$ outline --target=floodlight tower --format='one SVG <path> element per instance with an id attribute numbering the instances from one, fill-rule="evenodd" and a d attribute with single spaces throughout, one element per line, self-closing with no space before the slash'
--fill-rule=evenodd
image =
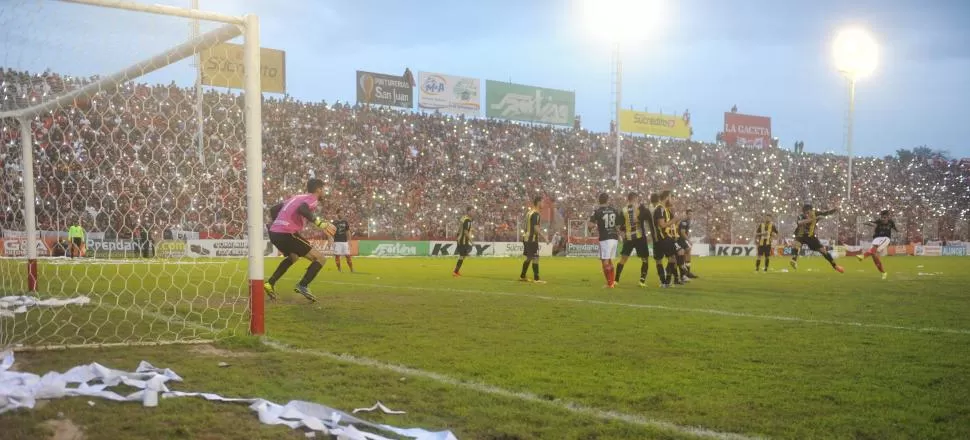
<path id="1" fill-rule="evenodd" d="M 658 22 L 660 0 L 581 0 L 579 15 L 589 34 L 611 45 L 613 50 L 612 57 L 612 92 L 613 98 L 611 114 L 615 129 L 616 166 L 615 177 L 617 188 L 621 186 L 621 165 L 622 149 L 619 117 L 622 104 L 622 64 L 621 55 L 623 46 L 639 42 L 645 37 L 647 32 L 653 29 Z"/>
<path id="2" fill-rule="evenodd" d="M 846 117 L 846 147 L 848 155 L 848 172 L 846 201 L 851 203 L 852 190 L 853 138 L 854 124 L 855 90 L 857 80 L 871 74 L 875 69 L 877 62 L 877 46 L 874 40 L 865 30 L 858 28 L 849 28 L 840 32 L 835 38 L 833 50 L 836 67 L 841 74 L 847 79 L 849 87 L 849 105 Z"/>

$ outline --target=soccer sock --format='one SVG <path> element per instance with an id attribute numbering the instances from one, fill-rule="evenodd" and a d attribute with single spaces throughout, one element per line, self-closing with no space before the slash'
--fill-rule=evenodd
<path id="1" fill-rule="evenodd" d="M 657 260 L 656 263 L 657 271 L 659 279 L 662 285 L 663 284 L 667 284 L 668 282 L 666 277 L 665 270 L 663 265 L 662 260 Z"/>
<path id="2" fill-rule="evenodd" d="M 768 271 L 770 258 L 767 255 L 765 258 L 765 262 L 764 267 L 766 272 Z"/>
<path id="3" fill-rule="evenodd" d="M 688 272 L 692 271 L 691 270 L 691 267 L 690 256 L 688 255 L 685 256 L 686 261 L 685 262 L 685 266 Z"/>
<path id="4" fill-rule="evenodd" d="M 337 269 L 340 270 L 341 268 L 340 256 L 335 256 L 334 258 L 335 260 Z"/>
<path id="5" fill-rule="evenodd" d="M 615 274 L 615 281 L 619 281 L 624 267 L 624 263 L 621 262 L 616 265 Z"/>
<path id="6" fill-rule="evenodd" d="M 315 260 L 308 268 L 303 278 L 300 282 L 300 285 L 305 287 L 309 285 L 321 269 L 322 269 L 323 265 Z"/>
<path id="7" fill-rule="evenodd" d="M 347 264 L 351 271 L 353 271 L 353 266 L 352 259 L 350 255 L 345 256 Z"/>
<path id="8" fill-rule="evenodd" d="M 878 255 L 874 254 L 872 256 L 875 264 L 880 273 L 885 273 L 883 266 L 881 262 L 881 258 Z"/>
<path id="9" fill-rule="evenodd" d="M 539 265 L 536 261 L 532 263 L 532 268 L 534 280 L 539 280 Z"/>
<path id="10" fill-rule="evenodd" d="M 608 284 L 609 282 L 610 276 L 609 274 L 611 267 L 609 264 L 608 260 L 601 260 L 601 269 Z"/>
<path id="11" fill-rule="evenodd" d="M 455 273 L 458 273 L 460 270 L 462 266 L 463 262 L 463 258 L 459 258 L 457 261 L 456 266 L 454 270 Z"/>
<path id="12" fill-rule="evenodd" d="M 530 263 L 530 260 L 526 259 L 523 263 L 520 278 L 525 278 L 527 273 L 528 268 Z"/>
<path id="13" fill-rule="evenodd" d="M 668 261 L 666 269 L 667 273 L 666 274 L 666 279 L 669 284 L 672 277 L 675 282 L 681 279 L 678 272 L 676 263 L 673 261 Z"/>
<path id="14" fill-rule="evenodd" d="M 756 271 L 759 271 L 760 269 L 761 260 L 759 259 L 757 259 L 756 262 Z"/>
<path id="15" fill-rule="evenodd" d="M 645 281 L 648 275 L 649 263 L 645 261 L 641 262 L 640 281 Z"/>
<path id="16" fill-rule="evenodd" d="M 828 252 L 821 252 L 822 256 L 833 266 L 835 266 L 835 263 L 830 253 Z"/>
<path id="17" fill-rule="evenodd" d="M 284 258 L 268 281 L 271 285 L 275 285 L 275 284 L 286 272 L 294 263 L 290 258 Z"/>

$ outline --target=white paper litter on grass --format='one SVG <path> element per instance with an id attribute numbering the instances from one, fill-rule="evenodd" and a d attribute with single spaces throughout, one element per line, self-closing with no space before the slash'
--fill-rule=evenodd
<path id="1" fill-rule="evenodd" d="M 10 317 L 20 313 L 25 313 L 30 307 L 59 307 L 69 305 L 83 305 L 91 303 L 91 299 L 86 296 L 80 296 L 66 299 L 54 298 L 41 299 L 30 296 L 6 296 L 0 298 L 0 317 Z"/>
<path id="2" fill-rule="evenodd" d="M 458 440 L 450 431 L 433 432 L 418 428 L 403 428 L 369 422 L 335 409 L 315 403 L 295 400 L 281 405 L 259 398 L 229 398 L 210 393 L 171 391 L 165 384 L 170 381 L 183 382 L 182 378 L 172 370 L 157 368 L 143 360 L 134 372 L 115 370 L 96 363 L 74 367 L 63 373 L 49 372 L 41 376 L 32 373 L 9 371 L 14 362 L 14 352 L 7 351 L 0 354 L 0 414 L 22 408 L 27 409 L 34 408 L 37 400 L 79 396 L 94 397 L 123 402 L 140 401 L 147 405 L 157 394 L 165 399 L 181 397 L 199 397 L 212 401 L 239 403 L 248 403 L 263 424 L 288 426 L 293 429 L 301 428 L 347 440 L 389 440 L 373 431 L 389 432 L 417 440 Z M 124 396 L 120 395 L 109 389 L 120 384 L 124 384 L 139 390 Z M 391 411 L 378 401 L 377 407 L 391 414 L 404 413 Z"/>
<path id="3" fill-rule="evenodd" d="M 403 411 L 392 410 L 385 406 L 382 402 L 378 401 L 376 404 L 368 408 L 358 408 L 353 410 L 352 413 L 355 414 L 359 412 L 371 412 L 379 410 L 386 414 L 391 414 L 395 415 L 400 414 L 407 414 Z"/>

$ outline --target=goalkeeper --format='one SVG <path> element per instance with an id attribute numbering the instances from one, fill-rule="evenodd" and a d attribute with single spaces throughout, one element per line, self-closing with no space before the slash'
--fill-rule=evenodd
<path id="1" fill-rule="evenodd" d="M 285 256 L 272 276 L 264 284 L 264 289 L 271 299 L 276 299 L 275 284 L 299 258 L 304 257 L 312 261 L 306 273 L 294 290 L 315 303 L 316 299 L 310 292 L 308 286 L 322 268 L 326 260 L 323 254 L 314 248 L 307 240 L 300 236 L 299 232 L 303 230 L 306 219 L 319 228 L 324 230 L 328 240 L 332 243 L 336 228 L 329 222 L 316 217 L 314 213 L 324 196 L 324 182 L 318 179 L 311 179 L 307 182 L 306 193 L 293 196 L 283 202 L 272 207 L 270 211 L 272 222 L 269 228 L 269 237 L 272 244 Z"/>
<path id="2" fill-rule="evenodd" d="M 86 233 L 79 220 L 73 224 L 68 229 L 68 235 L 70 250 L 70 254 L 71 258 L 79 257 L 83 256 L 83 250 L 85 246 L 85 238 Z"/>

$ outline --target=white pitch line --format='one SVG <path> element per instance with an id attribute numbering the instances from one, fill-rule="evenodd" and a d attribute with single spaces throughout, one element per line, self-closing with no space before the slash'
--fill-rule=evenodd
<path id="1" fill-rule="evenodd" d="M 805 318 L 786 316 L 754 314 L 713 309 L 689 308 L 647 304 L 624 303 L 589 299 L 534 295 L 510 292 L 427 287 L 404 286 L 366 283 L 356 283 L 332 281 L 321 281 L 330 284 L 409 290 L 422 290 L 493 295 L 537 299 L 541 300 L 603 305 L 632 308 L 649 309 L 678 312 L 698 313 L 714 315 L 766 320 L 854 327 L 929 333 L 942 333 L 970 335 L 970 330 L 932 327 L 912 327 L 895 325 Z"/>
<path id="2" fill-rule="evenodd" d="M 393 372 L 399 374 L 427 379 L 440 383 L 492 395 L 546 405 L 577 414 L 605 420 L 622 422 L 657 429 L 662 431 L 722 440 L 745 440 L 764 439 L 764 437 L 756 437 L 733 433 L 715 431 L 701 427 L 680 425 L 667 421 L 651 419 L 638 415 L 596 408 L 565 400 L 549 400 L 532 393 L 514 391 L 478 382 L 461 380 L 442 374 L 384 362 L 377 360 L 345 354 L 337 354 L 325 351 L 293 348 L 269 338 L 262 338 L 262 344 L 280 351 L 325 358 L 341 362 Z"/>

